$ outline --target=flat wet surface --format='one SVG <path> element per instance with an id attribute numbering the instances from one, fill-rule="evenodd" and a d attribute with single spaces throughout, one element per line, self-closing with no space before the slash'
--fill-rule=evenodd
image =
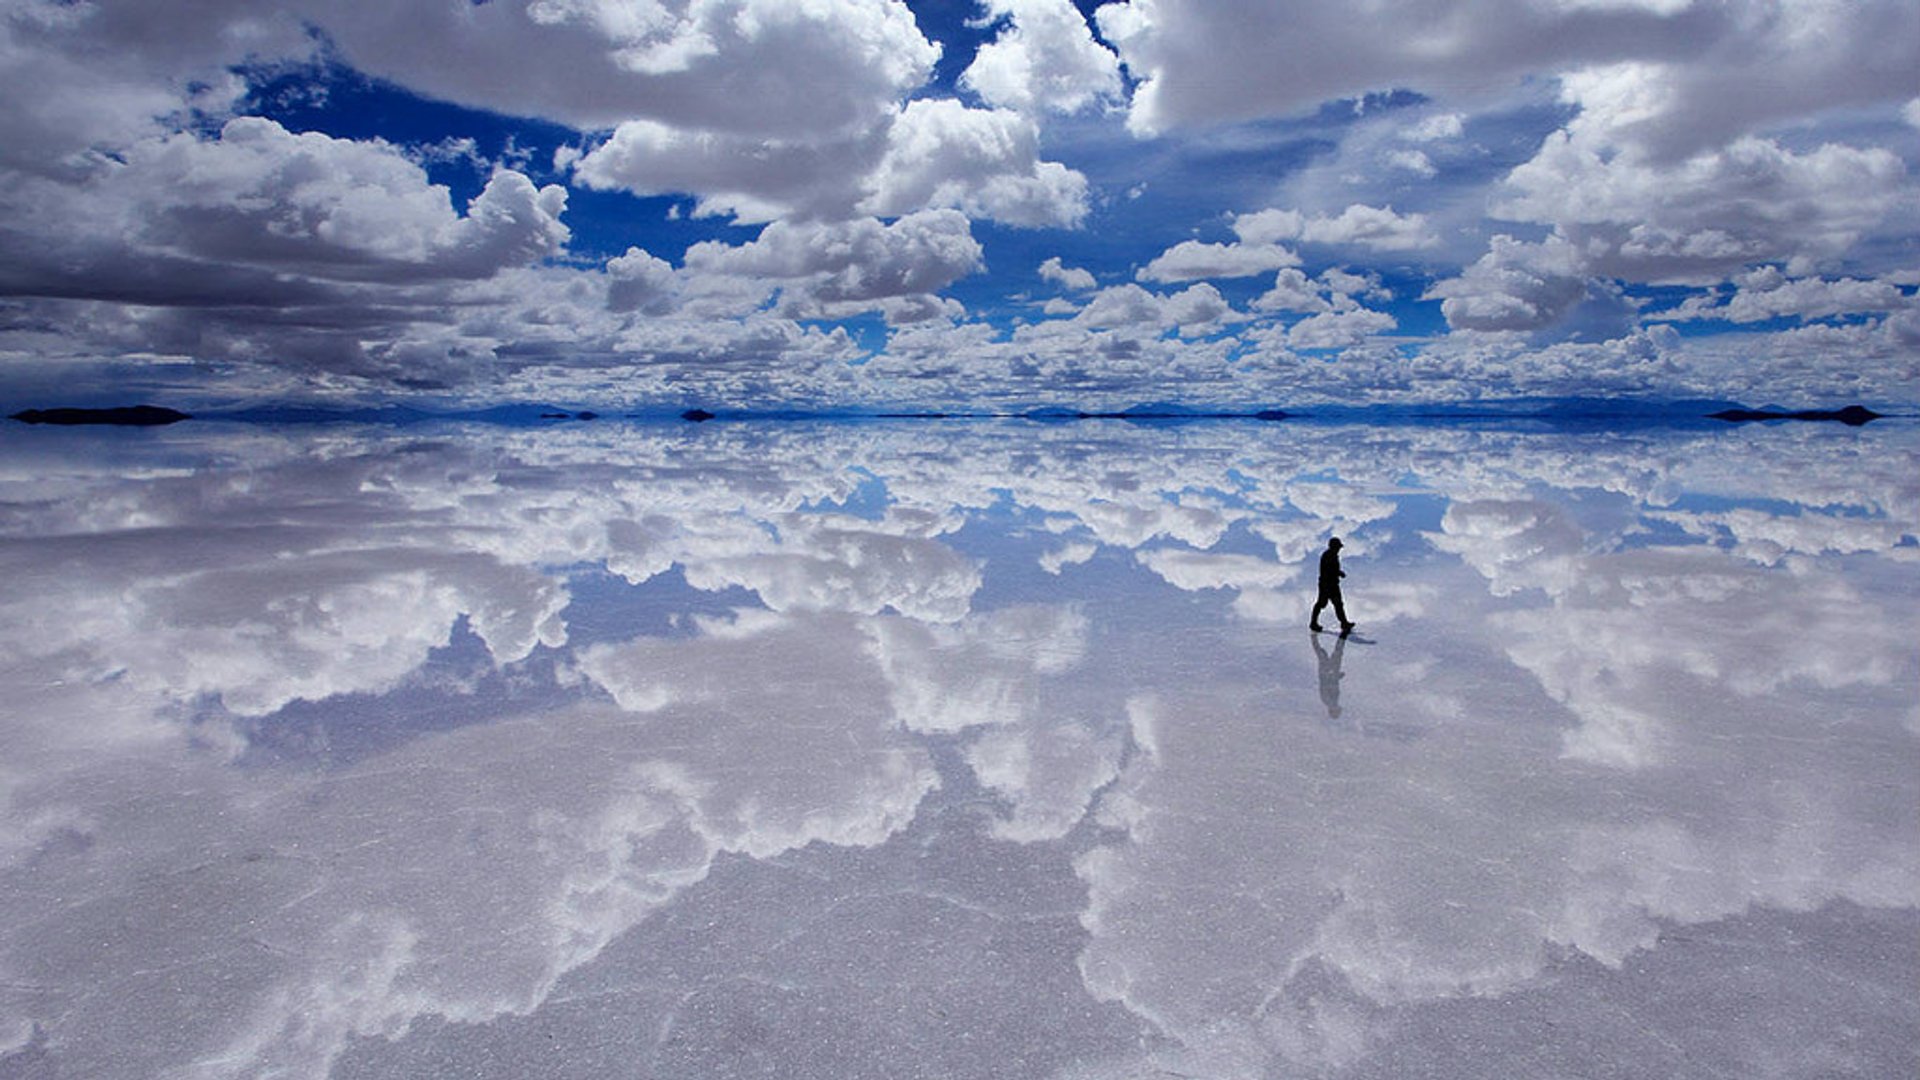
<path id="1" fill-rule="evenodd" d="M 1920 433 L 1910 426 L 1779 425 L 1605 433 L 1225 422 L 1170 424 L 978 422 L 273 428 L 210 424 L 121 432 L 8 429 L 0 459 L 0 1076 L 1240 1077 L 1281 1076 L 1895 1076 L 1920 1069 L 1920 546 Z M 1353 639 L 1307 631 L 1318 551 L 1341 535 Z"/>

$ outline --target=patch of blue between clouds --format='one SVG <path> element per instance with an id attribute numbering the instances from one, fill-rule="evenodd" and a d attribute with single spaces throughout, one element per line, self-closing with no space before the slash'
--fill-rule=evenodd
<path id="1" fill-rule="evenodd" d="M 523 171 L 536 185 L 559 184 L 569 187 L 563 220 L 572 232 L 567 251 L 577 260 L 596 264 L 638 247 L 678 265 L 691 245 L 713 239 L 736 245 L 757 235 L 759 226 L 741 227 L 721 217 L 691 217 L 692 199 L 679 196 L 639 196 L 623 191 L 599 191 L 572 184 L 569 174 L 554 167 L 555 153 L 563 148 L 589 146 L 603 136 L 536 119 L 513 117 L 427 98 L 386 81 L 375 79 L 325 55 L 314 64 L 240 71 L 250 88 L 241 112 L 270 119 L 295 133 L 314 132 L 342 139 L 383 140 L 398 147 L 423 168 L 431 182 L 446 187 L 455 207 L 461 210 L 483 190 L 496 165 Z"/>

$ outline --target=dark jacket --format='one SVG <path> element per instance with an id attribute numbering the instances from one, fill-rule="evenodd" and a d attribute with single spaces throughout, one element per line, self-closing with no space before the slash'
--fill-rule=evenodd
<path id="1" fill-rule="evenodd" d="M 1320 556 L 1318 585 L 1322 591 L 1337 591 L 1339 587 L 1339 579 L 1345 575 L 1340 568 L 1338 549 L 1329 547 Z"/>

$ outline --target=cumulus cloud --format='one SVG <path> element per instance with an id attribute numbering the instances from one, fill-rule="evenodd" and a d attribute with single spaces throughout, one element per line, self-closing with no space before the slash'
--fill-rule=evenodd
<path id="1" fill-rule="evenodd" d="M 1298 12 L 1252 3 L 1218 5 L 1190 0 L 1130 0 L 1101 7 L 1097 22 L 1140 85 L 1132 98 L 1128 124 L 1140 133 L 1306 110 L 1327 99 L 1402 88 L 1445 99 L 1474 101 L 1535 73 L 1574 74 L 1631 63 L 1654 76 L 1635 109 L 1642 136 L 1672 154 L 1724 141 L 1737 133 L 1837 106 L 1911 94 L 1911 71 L 1920 65 L 1920 15 L 1896 0 L 1856 5 L 1547 4 L 1518 0 L 1489 0 L 1467 5 L 1400 0 L 1357 22 L 1336 11 Z M 1752 94 L 1752 85 L 1778 81 L 1779 93 Z"/>
<path id="2" fill-rule="evenodd" d="M 676 279 L 672 265 L 635 246 L 621 256 L 609 260 L 606 265 L 608 277 L 607 302 L 609 309 L 618 312 L 638 311 L 643 314 L 656 315 L 664 314 L 674 306 Z"/>
<path id="3" fill-rule="evenodd" d="M 972 235 L 968 218 L 955 210 L 928 210 L 885 223 L 871 218 L 839 223 L 797 224 L 779 220 L 765 227 L 755 240 L 735 246 L 708 240 L 687 249 L 686 267 L 702 273 L 745 277 L 777 283 L 787 295 L 787 302 L 799 309 L 861 310 L 879 300 L 922 295 L 938 291 L 981 265 L 981 247 Z"/>
<path id="4" fill-rule="evenodd" d="M 920 35 L 906 6 L 867 0 L 796 5 L 748 0 L 694 0 L 647 6 L 542 1 L 484 5 L 452 14 L 346 4 L 263 16 L 238 4 L 208 3 L 193 33 L 136 5 L 23 4 L 0 40 L 0 83 L 20 89 L 1 162 L 24 180 L 5 190 L 0 286 L 33 313 L 9 321 L 73 354 L 156 354 L 245 364 L 256 387 L 436 389 L 595 383 L 591 370 L 625 363 L 639 369 L 625 387 L 662 387 L 711 365 L 704 384 L 779 397 L 828 370 L 813 361 L 846 350 L 846 335 L 778 322 L 881 310 L 895 324 L 960 317 L 965 309 L 935 293 L 980 263 L 963 219 L 921 217 L 930 208 L 1029 226 L 1074 226 L 1088 210 L 1086 178 L 1039 155 L 1035 122 L 1015 111 L 906 99 L 929 78 L 938 49 Z M 858 248 L 832 267 L 737 256 L 723 269 L 677 269 L 648 252 L 628 251 L 599 271 L 542 265 L 567 255 L 566 191 L 501 168 L 463 210 L 421 168 L 452 154 L 473 158 L 471 138 L 410 147 L 291 131 L 251 116 L 220 123 L 248 88 L 229 66 L 255 63 L 269 77 L 323 54 L 415 93 L 612 132 L 555 159 L 576 185 L 693 197 L 695 212 L 831 232 Z M 1033 4 L 1014 19 L 1031 28 L 1036 93 L 1060 108 L 1054 12 Z"/>
<path id="5" fill-rule="evenodd" d="M 1247 317 L 1236 310 L 1214 286 L 1203 282 L 1172 294 L 1159 294 L 1129 283 L 1097 291 L 1070 319 L 1054 319 L 1025 328 L 1026 335 L 1033 339 L 1055 336 L 1076 337 L 1087 331 L 1130 330 L 1152 333 L 1174 328 L 1187 337 L 1215 331 L 1228 323 L 1244 321 Z"/>
<path id="6" fill-rule="evenodd" d="M 1042 262 L 1037 270 L 1042 279 L 1053 282 L 1063 288 L 1072 291 L 1084 291 L 1093 289 L 1098 285 L 1093 273 L 1081 268 L 1065 266 L 1060 256 L 1052 256 Z"/>
<path id="7" fill-rule="evenodd" d="M 1142 281 L 1172 282 L 1210 278 L 1250 276 L 1300 264 L 1299 256 L 1283 243 L 1289 241 L 1393 251 L 1429 246 L 1434 242 L 1423 214 L 1400 215 L 1391 208 L 1353 204 L 1336 216 L 1308 216 L 1292 210 L 1270 209 L 1234 216 L 1231 223 L 1238 240 L 1226 244 L 1186 240 L 1162 252 L 1137 274 Z"/>
<path id="8" fill-rule="evenodd" d="M 1245 316 L 1240 315 L 1213 285 L 1202 282 L 1165 298 L 1163 305 L 1163 319 L 1178 327 L 1183 335 L 1191 336 L 1211 332 L 1227 322 L 1244 321 Z"/>
<path id="9" fill-rule="evenodd" d="M 1287 332 L 1287 343 L 1293 349 L 1337 349 L 1355 346 L 1376 335 L 1397 328 L 1397 320 L 1386 313 L 1365 309 L 1314 314 L 1290 326 Z"/>
<path id="10" fill-rule="evenodd" d="M 1906 172 L 1899 158 L 1887 150 L 1828 143 L 1806 152 L 1795 152 L 1774 141 L 1749 136 L 1670 164 L 1626 151 L 1599 126 L 1578 121 L 1547 139 L 1537 155 L 1508 176 L 1509 193 L 1495 209 L 1501 217 L 1551 224 L 1582 250 L 1585 261 L 1602 272 L 1642 280 L 1710 280 L 1754 262 L 1829 259 L 1842 255 L 1876 227 L 1903 198 Z"/>
<path id="11" fill-rule="evenodd" d="M 1132 100 L 1128 125 L 1140 133 L 1305 110 L 1327 99 L 1398 87 L 1462 97 L 1487 93 L 1534 71 L 1643 52 L 1664 56 L 1694 35 L 1719 32 L 1724 20 L 1702 10 L 1665 13 L 1629 6 L 1605 8 L 1490 0 L 1465 7 L 1414 0 L 1391 4 L 1361 22 L 1334 11 L 1284 11 L 1256 3 L 1212 4 L 1188 0 L 1132 0 L 1104 5 L 1096 15 L 1101 30 L 1139 83 Z"/>
<path id="12" fill-rule="evenodd" d="M 1280 270 L 1272 287 L 1253 301 L 1253 307 L 1260 311 L 1315 313 L 1328 310 L 1330 303 L 1306 274 L 1295 267 Z"/>
<path id="13" fill-rule="evenodd" d="M 864 214 L 892 217 L 930 208 L 957 208 L 971 215 L 1023 226 L 1075 226 L 1087 212 L 1086 177 L 1060 163 L 1040 160 L 1035 121 L 1011 110 L 970 108 L 949 98 L 912 100 L 869 130 L 844 138 L 820 140 L 737 136 L 676 127 L 653 121 L 629 121 L 572 165 L 576 176 L 589 187 L 655 194 L 690 192 L 699 196 L 695 212 L 757 223 L 792 216 L 838 219 Z"/>
<path id="14" fill-rule="evenodd" d="M 327 33 L 355 67 L 431 95 L 509 114 L 538 115 L 590 130 L 641 118 L 682 130 L 767 139 L 838 140 L 868 130 L 930 75 L 939 50 L 920 33 L 908 8 L 880 0 L 826 0 L 798 5 L 779 0 L 675 0 L 639 6 L 607 0 L 538 0 L 441 10 L 362 3 L 318 5 L 304 14 Z"/>
<path id="15" fill-rule="evenodd" d="M 930 207 L 948 207 L 1013 225 L 1075 227 L 1087 213 L 1087 182 L 1083 175 L 1058 163 L 1038 160 L 1038 129 L 1032 120 L 1010 110 L 975 110 L 950 99 L 921 99 L 909 103 L 892 124 L 885 153 L 864 183 L 870 193 L 858 206 L 859 211 L 888 217 Z"/>
<path id="16" fill-rule="evenodd" d="M 1483 376 L 1507 386 L 1562 384 L 1579 366 L 1566 351 L 1516 361 L 1483 342 L 1422 341 L 1420 363 L 1395 365 L 1377 335 L 1408 319 L 1390 301 L 1290 272 L 1329 253 L 1350 263 L 1384 255 L 1420 266 L 1454 330 L 1532 336 L 1533 344 L 1627 342 L 1594 377 L 1646 387 L 1710 384 L 1725 360 L 1688 322 L 1849 319 L 1766 341 L 1756 366 L 1801 386 L 1818 344 L 1856 356 L 1860 387 L 1910 382 L 1898 354 L 1920 333 L 1906 284 L 1886 275 L 1910 236 L 1914 186 L 1902 151 L 1915 99 L 1915 12 L 1894 0 L 1825 5 L 1398 0 L 1364 27 L 1334 12 L 1276 14 L 1269 5 L 1159 0 L 1108 3 L 1089 24 L 1068 0 L 990 0 L 978 9 L 985 45 L 949 60 L 958 98 L 932 84 L 940 49 L 890 0 L 661 0 L 517 0 L 432 10 L 306 0 L 264 12 L 241 0 L 206 0 L 187 21 L 159 5 L 19 0 L 0 26 L 0 168 L 0 347 L 21 379 L 52 387 L 84 369 L 93 386 L 182 388 L 188 371 L 219 369 L 247 393 L 437 392 L 859 402 L 973 394 L 1132 395 L 1127 380 L 1247 401 L 1281 386 L 1315 394 L 1459 395 Z M 486 161 L 468 131 L 409 146 L 295 131 L 234 111 L 271 107 L 248 93 L 320 69 L 387 81 L 387 90 L 574 128 L 552 169 L 577 188 L 690 198 L 673 210 L 780 228 L 742 246 L 690 225 L 600 244 L 601 217 L 568 217 L 564 192 L 512 149 Z M 1051 300 L 1037 323 L 962 325 L 970 311 L 942 291 L 985 267 L 995 235 L 928 225 L 935 210 L 1022 228 L 1101 226 L 1106 262 L 1041 267 L 1041 280 L 1089 297 Z M 1279 156 L 1271 176 L 1209 168 L 1190 205 L 1270 207 L 1228 217 L 1233 233 L 1142 252 L 1124 216 L 1147 183 L 1112 166 L 1109 106 L 1124 107 L 1149 165 Z M 1274 275 L 1274 285 L 1235 311 L 1215 289 L 1093 296 L 1129 260 L 1147 286 Z M 1651 281 L 1716 289 L 1655 316 L 1686 342 L 1642 329 L 1633 286 Z M 885 316 L 903 355 L 874 358 L 870 336 L 817 323 L 869 312 Z M 487 183 L 463 205 L 428 178 L 473 166 Z M 770 246 L 819 243 L 819 262 L 765 257 Z M 1791 286 L 1738 284 L 1756 266 L 1777 266 Z M 993 320 L 995 299 L 969 287 L 965 303 Z M 1338 367 L 1290 354 L 1344 349 Z"/>
<path id="17" fill-rule="evenodd" d="M 639 194 L 695 193 L 697 215 L 730 215 L 744 222 L 764 222 L 791 214 L 846 216 L 852 209 L 855 182 L 878 161 L 886 142 L 882 126 L 842 138 L 813 140 L 737 135 L 682 128 L 651 120 L 631 120 L 621 123 L 609 138 L 572 163 L 573 176 L 587 187 L 600 190 L 624 190 Z"/>
<path id="18" fill-rule="evenodd" d="M 1302 241 L 1330 245 L 1351 245 L 1381 251 L 1399 251 L 1431 246 L 1434 242 L 1423 214 L 1399 215 L 1390 207 L 1374 207 L 1355 204 L 1334 217 L 1318 217 L 1303 222 L 1299 236 Z"/>
<path id="19" fill-rule="evenodd" d="M 1141 280 L 1167 283 L 1212 278 L 1225 278 L 1251 276 L 1299 264 L 1299 256 L 1289 249 L 1277 244 L 1219 243 L 1185 240 L 1163 251 L 1137 273 Z"/>
<path id="20" fill-rule="evenodd" d="M 1450 325 L 1461 330 L 1538 330 L 1560 319 L 1587 296 L 1587 276 L 1578 253 L 1569 243 L 1556 239 L 1532 245 L 1507 236 L 1494 237 L 1489 252 L 1455 278 L 1436 283 L 1425 295 L 1442 300 L 1442 310 Z"/>
<path id="21" fill-rule="evenodd" d="M 1741 324 L 1783 317 L 1810 320 L 1850 314 L 1897 311 L 1913 307 L 1913 298 L 1892 281 L 1849 278 L 1830 280 L 1817 277 L 1791 278 L 1776 266 L 1765 266 L 1735 277 L 1733 294 L 1690 297 L 1677 307 L 1649 317 L 1673 321 L 1721 319 Z"/>
<path id="22" fill-rule="evenodd" d="M 395 385 L 485 380 L 492 341 L 467 341 L 463 353 L 415 348 L 421 336 L 438 336 L 473 312 L 458 303 L 458 294 L 542 265 L 566 251 L 565 188 L 536 185 L 520 172 L 498 169 L 461 213 L 447 191 L 393 145 L 290 132 L 269 119 L 231 119 L 213 136 L 185 132 L 146 138 L 91 163 L 78 178 L 27 178 L 0 195 L 7 217 L 0 225 L 0 288 L 24 301 L 62 343 L 53 355 L 174 355 L 203 360 L 237 360 L 248 368 L 344 375 Z"/>
<path id="23" fill-rule="evenodd" d="M 960 79 L 961 86 L 977 94 L 990 105 L 1026 112 L 1042 111 L 1072 113 L 1099 102 L 1119 98 L 1122 90 L 1118 58 L 1095 40 L 1083 16 L 1070 0 L 983 0 L 986 18 L 1008 20 L 995 39 L 981 46 Z"/>
<path id="24" fill-rule="evenodd" d="M 463 215 L 455 211 L 446 188 L 429 183 L 424 172 L 390 146 L 287 131 L 272 120 L 239 117 L 227 123 L 216 140 L 183 133 L 135 144 L 122 163 L 101 166 L 86 190 L 39 188 L 19 194 L 69 218 L 61 222 L 15 219 L 7 231 L 42 233 L 32 248 L 14 248 L 1 268 L 17 290 L 105 299 L 158 299 L 164 289 L 181 302 L 222 303 L 233 267 L 252 267 L 288 275 L 277 284 L 375 282 L 414 284 L 441 279 L 485 278 L 503 269 L 539 261 L 562 251 L 570 232 L 560 220 L 567 194 L 559 186 L 536 187 L 521 173 L 499 170 Z M 181 275 L 189 265 L 204 272 Z"/>

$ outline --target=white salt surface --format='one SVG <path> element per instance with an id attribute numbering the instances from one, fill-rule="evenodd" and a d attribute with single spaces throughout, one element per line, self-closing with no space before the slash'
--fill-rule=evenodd
<path id="1" fill-rule="evenodd" d="M 974 423 L 277 429 L 195 424 L 142 432 L 8 430 L 0 465 L 0 1077 L 606 1077 L 1915 1076 L 1920 1058 L 1920 431 L 1893 423 L 1577 433 L 1224 422 L 1176 425 Z M 1356 640 L 1307 633 L 1315 558 L 1330 534 L 1342 536 Z"/>

